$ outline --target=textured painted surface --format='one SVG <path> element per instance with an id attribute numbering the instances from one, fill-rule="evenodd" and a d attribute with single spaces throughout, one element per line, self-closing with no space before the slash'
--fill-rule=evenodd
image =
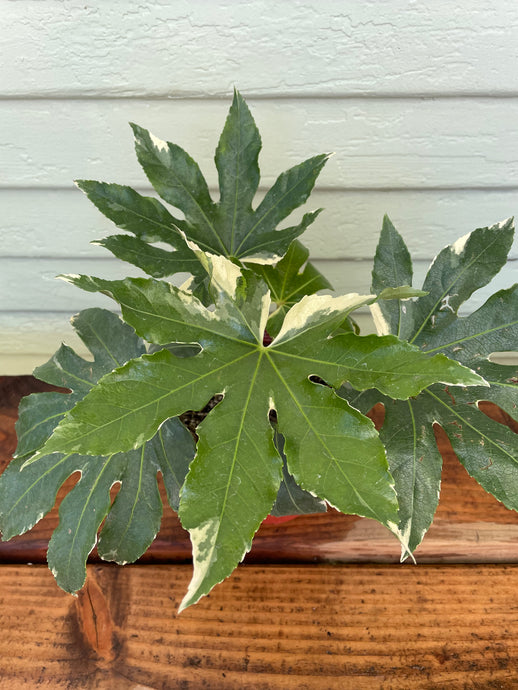
<path id="1" fill-rule="evenodd" d="M 123 2 L 111 0 L 101 3 L 16 0 L 3 3 L 0 25 L 0 292 L 0 373 L 28 373 L 34 362 L 46 358 L 69 331 L 67 316 L 97 299 L 52 280 L 55 273 L 90 270 L 112 277 L 136 271 L 116 268 L 104 251 L 88 243 L 113 229 L 72 185 L 73 178 L 90 178 L 136 185 L 142 193 L 151 193 L 135 158 L 128 121 L 135 121 L 182 145 L 196 158 L 213 186 L 216 178 L 212 156 L 226 113 L 234 83 L 247 97 L 263 136 L 263 191 L 283 169 L 317 152 L 335 151 L 307 208 L 326 208 L 305 239 L 319 265 L 340 291 L 367 290 L 372 258 L 383 213 L 388 212 L 420 262 L 417 274 L 441 247 L 470 230 L 514 215 L 518 208 L 518 58 L 515 45 L 518 5 L 502 1 L 476 6 L 470 1 L 422 3 L 392 0 L 383 3 L 328 0 L 282 3 L 265 0 L 237 3 L 230 0 Z M 497 285 L 502 288 L 518 280 L 518 264 L 512 261 Z M 517 242 L 510 257 L 518 259 Z"/>
<path id="2" fill-rule="evenodd" d="M 152 0 L 145 2 L 108 0 L 98 3 L 75 0 L 45 0 L 38 2 L 20 0 L 2 3 L 1 65 L 0 90 L 7 95 L 97 95 L 102 94 L 183 96 L 188 95 L 227 94 L 235 82 L 243 90 L 264 95 L 306 94 L 327 95 L 358 93 L 388 94 L 401 93 L 518 93 L 518 55 L 515 49 L 518 9 L 515 3 L 499 0 L 488 3 L 474 3 L 470 0 L 436 0 L 432 3 L 403 0 L 366 0 L 362 2 L 327 0 L 280 2 L 276 0 L 196 0 Z"/>
<path id="3" fill-rule="evenodd" d="M 383 216 L 386 212 L 403 235 L 414 259 L 426 260 L 455 239 L 478 227 L 490 225 L 509 216 L 518 209 L 518 192 L 514 190 L 362 190 L 321 190 L 316 188 L 307 205 L 307 209 L 325 208 L 323 212 L 304 235 L 304 242 L 315 259 L 335 258 L 372 259 L 380 233 Z M 106 258 L 111 254 L 90 242 L 113 233 L 116 227 L 98 211 L 78 189 L 29 189 L 0 189 L 0 207 L 2 211 L 2 241 L 0 245 L 0 258 L 22 257 L 47 258 L 76 257 Z M 286 225 L 291 225 L 302 216 L 302 211 L 293 213 Z M 510 257 L 518 260 L 518 243 L 511 250 Z M 139 187 L 140 194 L 152 195 L 151 189 Z M 113 176 L 109 181 L 118 181 Z"/>
<path id="4" fill-rule="evenodd" d="M 121 279 L 128 275 L 136 276 L 144 274 L 131 265 L 126 266 L 116 259 L 97 260 L 93 259 L 23 259 L 10 259 L 0 259 L 0 271 L 6 282 L 4 296 L 14 311 L 23 311 L 24 306 L 39 303 L 45 305 L 47 311 L 60 311 L 72 313 L 77 310 L 92 306 L 106 307 L 115 310 L 117 306 L 115 302 L 104 295 L 85 292 L 61 280 L 54 279 L 60 273 L 83 273 L 109 279 Z M 327 260 L 314 260 L 315 266 L 326 275 L 338 294 L 355 291 L 364 294 L 370 294 L 372 260 Z M 495 291 L 511 285 L 518 269 L 518 262 L 510 262 L 495 279 L 490 288 L 484 288 L 472 297 L 469 304 L 474 307 L 480 306 L 487 297 Z M 414 282 L 417 287 L 422 284 L 429 262 L 419 261 L 414 263 Z M 170 281 L 181 285 L 186 278 L 179 274 Z M 24 281 L 31 271 L 33 279 L 26 285 Z M 464 304 L 460 312 L 465 313 Z"/>
<path id="5" fill-rule="evenodd" d="M 319 187 L 366 189 L 421 188 L 518 188 L 518 99 L 331 99 L 248 100 L 262 137 L 263 151 L 260 160 L 263 184 L 270 183 L 288 166 L 318 153 L 336 152 L 319 177 Z M 0 101 L 0 131 L 2 135 L 2 160 L 7 172 L 0 179 L 0 186 L 70 187 L 74 178 L 93 179 L 104 178 L 132 185 L 144 185 L 147 181 L 135 158 L 129 121 L 136 122 L 161 138 L 172 140 L 187 150 L 200 165 L 210 184 L 215 184 L 217 179 L 213 156 L 231 99 L 230 89 L 227 98 L 221 101 L 65 100 Z"/>

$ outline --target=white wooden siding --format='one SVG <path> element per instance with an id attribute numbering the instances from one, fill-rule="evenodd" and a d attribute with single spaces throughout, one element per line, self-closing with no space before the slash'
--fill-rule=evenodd
<path id="1" fill-rule="evenodd" d="M 311 96 L 422 94 L 453 94 L 494 93 L 515 95 L 518 77 L 518 56 L 516 49 L 517 9 L 513 1 L 437 0 L 207 0 L 2 0 L 1 28 L 2 32 L 0 90 L 7 96 L 61 96 L 181 96 L 215 94 L 226 96 L 236 82 L 249 94 Z"/>
<path id="2" fill-rule="evenodd" d="M 422 279 L 428 262 L 441 247 L 477 227 L 499 221 L 518 212 L 518 4 L 500 0 L 486 4 L 463 0 L 452 2 L 321 0 L 283 2 L 264 0 L 237 3 L 233 0 L 151 1 L 0 0 L 0 339 L 0 374 L 27 373 L 51 354 L 63 339 L 75 344 L 67 320 L 78 309 L 96 304 L 114 307 L 106 298 L 84 293 L 53 278 L 57 273 L 89 272 L 111 278 L 139 272 L 111 259 L 108 252 L 88 243 L 115 230 L 71 183 L 75 177 L 131 184 L 144 193 L 152 193 L 134 155 L 129 120 L 185 147 L 199 162 L 213 189 L 216 182 L 213 154 L 235 84 L 247 98 L 262 134 L 262 192 L 283 169 L 319 152 L 334 151 L 307 209 L 326 208 L 304 238 L 318 264 L 339 291 L 368 291 L 372 258 L 383 214 L 387 212 L 406 239 L 416 261 L 416 284 Z M 518 282 L 518 242 L 514 243 L 510 261 L 493 289 Z M 470 302 L 475 307 L 488 293 L 487 289 Z"/>

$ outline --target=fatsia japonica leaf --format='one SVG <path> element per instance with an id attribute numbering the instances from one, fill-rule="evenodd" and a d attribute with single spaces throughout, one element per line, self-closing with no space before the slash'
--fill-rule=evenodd
<path id="1" fill-rule="evenodd" d="M 279 331 L 286 314 L 291 307 L 306 295 L 314 294 L 321 290 L 333 288 L 329 282 L 308 260 L 309 252 L 299 241 L 293 241 L 284 257 L 274 266 L 266 264 L 250 264 L 250 268 L 260 275 L 269 287 L 272 301 L 275 305 L 275 310 L 270 314 L 267 324 L 267 332 L 274 337 Z"/>
<path id="2" fill-rule="evenodd" d="M 118 258 L 141 268 L 147 274 L 157 278 L 169 276 L 179 273 L 191 273 L 204 279 L 203 270 L 193 251 L 186 244 L 180 232 L 185 225 L 183 221 L 173 217 L 161 202 L 154 198 L 142 196 L 131 187 L 88 180 L 77 180 L 76 184 L 100 211 L 122 229 L 134 235 L 115 235 L 92 242 L 108 249 Z M 170 245 L 171 251 L 153 245 L 156 241 Z"/>
<path id="3" fill-rule="evenodd" d="M 145 551 L 156 535 L 160 525 L 162 506 L 157 484 L 157 472 L 162 473 L 169 501 L 174 508 L 178 509 L 179 491 L 194 453 L 194 442 L 191 435 L 176 418 L 167 420 L 143 447 L 128 452 L 105 455 L 56 454 L 44 455 L 37 462 L 26 465 L 27 460 L 43 445 L 65 413 L 93 387 L 102 376 L 145 352 L 143 342 L 130 327 L 108 310 L 88 309 L 73 318 L 74 328 L 93 356 L 93 361 L 82 359 L 69 346 L 63 345 L 49 361 L 35 371 L 36 376 L 47 382 L 68 388 L 70 393 L 36 393 L 22 400 L 17 428 L 19 439 L 17 455 L 0 478 L 0 527 L 4 541 L 27 531 L 53 507 L 58 490 L 66 479 L 78 471 L 82 476 L 60 505 L 60 521 L 49 543 L 48 561 L 59 585 L 68 592 L 80 589 L 84 583 L 86 559 L 97 541 L 97 533 L 102 522 L 106 518 L 98 544 L 98 552 L 102 558 L 122 563 L 135 560 Z M 110 490 L 117 483 L 120 487 L 112 506 Z"/>
<path id="4" fill-rule="evenodd" d="M 63 343 L 48 362 L 36 368 L 33 374 L 39 379 L 53 385 L 69 389 L 70 393 L 66 395 L 55 392 L 33 394 L 22 399 L 19 409 L 19 419 L 16 426 L 18 442 L 16 453 L 17 457 L 30 455 L 40 448 L 47 439 L 64 414 L 68 410 L 91 389 L 100 378 L 114 368 L 146 352 L 144 344 L 131 327 L 124 323 L 114 314 L 102 309 L 85 309 L 72 318 L 72 324 L 77 334 L 93 356 L 93 361 L 86 360 L 77 355 L 72 348 Z"/>
<path id="5" fill-rule="evenodd" d="M 283 476 L 277 495 L 275 502 L 270 512 L 271 515 L 276 516 L 294 515 L 326 512 L 326 503 L 309 492 L 302 489 L 296 482 L 290 473 L 288 469 L 286 456 L 284 452 L 284 439 L 281 434 L 275 431 L 274 438 L 275 446 L 281 457 L 283 462 L 282 472 Z"/>
<path id="6" fill-rule="evenodd" d="M 476 290 L 486 285 L 504 264 L 513 239 L 513 222 L 509 220 L 493 226 L 476 230 L 442 251 L 431 265 L 423 286 L 428 294 L 412 302 L 380 302 L 374 306 L 383 331 L 398 333 L 420 347 L 421 352 L 445 354 L 480 374 L 489 386 L 451 389 L 440 385 L 430 386 L 415 399 L 402 403 L 385 398 L 374 391 L 360 394 L 342 391 L 350 402 L 365 411 L 377 402 L 384 402 L 386 419 L 380 434 L 386 448 L 400 503 L 400 529 L 408 538 L 412 550 L 420 543 L 433 518 L 439 497 L 441 458 L 435 446 L 432 425 L 437 422 L 445 430 L 460 461 L 483 487 L 510 508 L 518 509 L 518 436 L 506 427 L 490 419 L 478 407 L 479 401 L 492 401 L 516 419 L 518 406 L 518 368 L 489 361 L 491 354 L 515 349 L 518 338 L 518 285 L 499 291 L 474 313 L 465 317 L 458 316 L 458 309 Z M 385 219 L 373 271 L 373 291 L 411 281 L 412 269 L 410 257 L 403 240 L 389 221 Z"/>
<path id="7" fill-rule="evenodd" d="M 277 225 L 308 199 L 316 179 L 328 158 L 325 154 L 313 157 L 281 174 L 254 210 L 252 204 L 259 185 L 258 157 L 261 147 L 261 140 L 253 118 L 242 96 L 236 91 L 215 155 L 215 162 L 219 177 L 220 199 L 216 202 L 212 200 L 207 183 L 197 163 L 178 145 L 160 140 L 138 125 L 132 124 L 135 137 L 137 157 L 149 180 L 162 199 L 181 211 L 186 216 L 181 228 L 187 238 L 205 251 L 237 259 L 256 257 L 267 259 L 284 255 L 292 241 L 304 231 L 318 213 L 306 214 L 301 222 L 295 226 L 277 230 Z"/>
<path id="8" fill-rule="evenodd" d="M 351 311 L 373 301 L 372 295 L 306 296 L 289 310 L 278 334 L 268 348 L 262 342 L 270 307 L 268 287 L 250 271 L 242 271 L 222 257 L 207 257 L 216 304 L 214 311 L 207 308 L 192 295 L 162 281 L 129 278 L 122 281 L 109 281 L 87 276 L 70 276 L 68 280 L 85 289 L 104 292 L 120 303 L 124 319 L 145 339 L 154 343 L 197 342 L 202 351 L 194 357 L 179 359 L 167 348 L 131 361 L 104 377 L 94 389 L 68 413 L 39 454 L 80 452 L 92 454 L 129 451 L 151 439 L 164 420 L 190 409 L 199 409 L 217 393 L 224 397 L 197 428 L 199 439 L 196 453 L 181 493 L 179 515 L 193 543 L 194 576 L 182 607 L 195 602 L 232 571 L 250 548 L 253 535 L 274 504 L 282 477 L 282 461 L 273 443 L 274 432 L 268 416 L 275 410 L 278 433 L 282 434 L 288 472 L 300 487 L 346 513 L 354 513 L 375 519 L 396 532 L 397 504 L 383 449 L 372 422 L 334 392 L 346 378 L 356 386 L 368 388 L 374 386 L 395 397 L 407 398 L 435 381 L 466 385 L 485 385 L 482 377 L 441 355 L 431 357 L 392 336 L 362 338 L 349 332 L 330 337 Z"/>

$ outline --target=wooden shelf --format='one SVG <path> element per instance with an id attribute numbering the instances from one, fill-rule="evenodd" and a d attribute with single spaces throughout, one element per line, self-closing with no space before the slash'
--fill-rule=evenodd
<path id="1" fill-rule="evenodd" d="M 461 467 L 443 435 L 438 437 L 444 460 L 443 488 L 436 520 L 416 555 L 419 565 L 399 564 L 399 547 L 394 537 L 372 521 L 334 513 L 301 517 L 282 525 L 262 526 L 244 566 L 197 605 L 178 616 L 176 610 L 190 579 L 190 543 L 174 514 L 166 509 L 158 539 L 137 565 L 123 568 L 91 560 L 86 588 L 75 598 L 59 590 L 45 565 L 46 544 L 57 522 L 56 508 L 29 533 L 0 545 L 0 622 L 4 653 L 0 659 L 0 687 L 163 688 L 397 688 L 515 688 L 518 675 L 518 618 L 515 598 L 518 582 L 518 546 L 518 517 L 480 489 Z M 5 466 L 15 448 L 14 424 L 20 395 L 49 388 L 29 377 L 0 377 L 0 462 Z"/>
<path id="2" fill-rule="evenodd" d="M 197 605 L 177 616 L 176 611 L 190 578 L 190 566 L 90 566 L 87 586 L 76 599 L 59 591 L 45 566 L 10 566 L 0 567 L 0 625 L 3 653 L 0 657 L 0 688 L 148 688 L 316 689 L 370 689 L 397 690 L 421 688 L 516 688 L 518 648 L 516 591 L 518 587 L 518 566 L 310 566 L 244 566 Z"/>

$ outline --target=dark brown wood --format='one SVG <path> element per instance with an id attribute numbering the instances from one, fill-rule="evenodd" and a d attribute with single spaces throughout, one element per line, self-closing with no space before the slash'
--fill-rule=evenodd
<path id="1" fill-rule="evenodd" d="M 45 567 L 0 566 L 0 626 L 3 652 L 0 656 L 0 688 L 165 689 L 187 688 L 262 689 L 369 689 L 515 689 L 518 677 L 518 620 L 516 604 L 518 566 L 243 566 L 197 605 L 178 616 L 176 610 L 190 578 L 189 566 L 137 566 L 121 568 L 90 565 L 87 586 L 77 599 L 59 591 Z"/>

